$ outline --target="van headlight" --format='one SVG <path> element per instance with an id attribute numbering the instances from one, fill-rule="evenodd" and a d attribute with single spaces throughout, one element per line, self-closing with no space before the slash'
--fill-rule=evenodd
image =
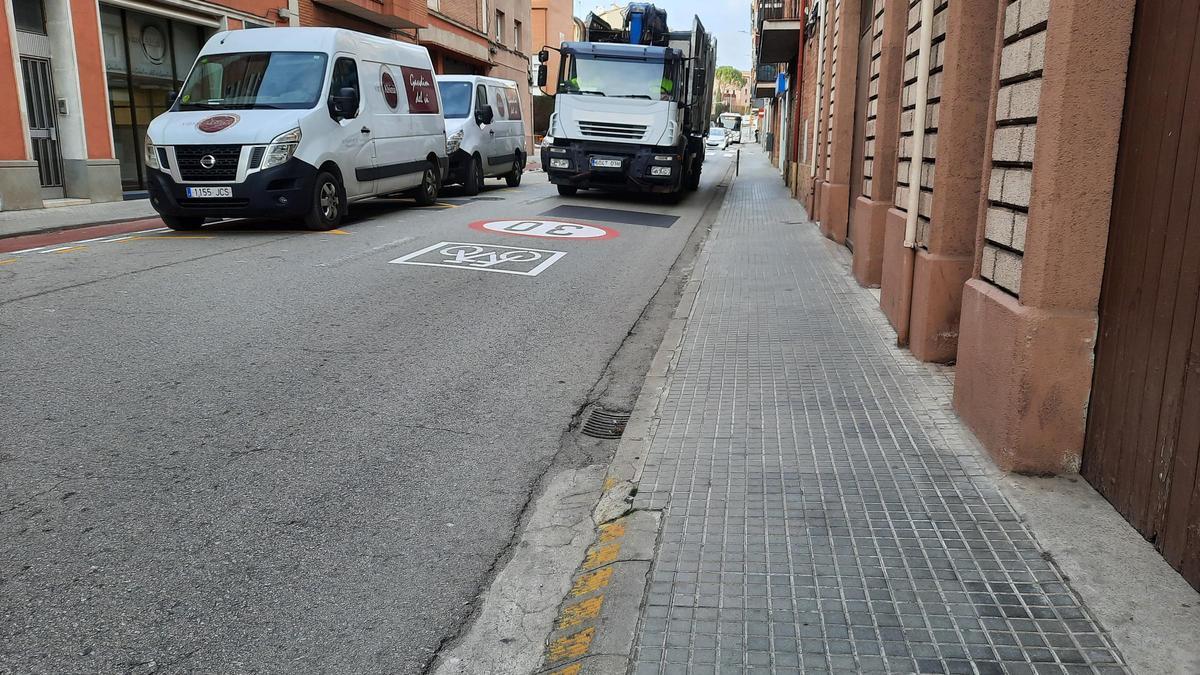
<path id="1" fill-rule="evenodd" d="M 273 139 L 267 149 L 261 164 L 259 168 L 264 169 L 283 164 L 290 160 L 294 155 L 302 136 L 300 128 L 296 128 L 279 135 Z"/>
<path id="2" fill-rule="evenodd" d="M 146 134 L 144 141 L 144 162 L 147 168 L 156 169 L 161 169 L 158 156 L 157 147 L 150 141 L 150 137 Z"/>
<path id="3" fill-rule="evenodd" d="M 462 130 L 460 130 L 447 137 L 446 144 L 446 151 L 447 155 L 453 154 L 460 149 L 464 134 Z"/>

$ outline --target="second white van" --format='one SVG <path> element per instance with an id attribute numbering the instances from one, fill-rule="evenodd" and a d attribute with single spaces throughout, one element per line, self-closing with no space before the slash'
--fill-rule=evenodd
<path id="1" fill-rule="evenodd" d="M 196 229 L 211 217 L 253 217 L 302 218 L 309 229 L 326 230 L 337 227 L 353 201 L 402 192 L 427 205 L 435 201 L 448 167 L 444 118 L 431 60 L 425 48 L 342 29 L 287 27 L 219 32 L 207 41 L 171 108 L 149 124 L 144 146 L 151 203 L 169 227 L 180 230 Z"/>
<path id="2" fill-rule="evenodd" d="M 510 187 L 519 186 L 527 159 L 525 148 L 525 128 L 517 85 L 512 81 L 476 75 L 439 75 L 437 79 L 443 102 L 448 142 L 447 147 L 450 165 L 447 183 L 462 184 L 467 195 L 476 195 L 482 190 L 485 177 L 502 177 Z"/>

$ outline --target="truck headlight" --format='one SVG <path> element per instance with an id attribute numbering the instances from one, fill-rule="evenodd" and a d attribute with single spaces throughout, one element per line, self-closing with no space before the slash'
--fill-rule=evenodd
<path id="1" fill-rule="evenodd" d="M 150 137 L 146 134 L 144 142 L 144 162 L 147 168 L 156 169 L 161 169 L 158 156 L 157 147 L 150 141 Z"/>
<path id="2" fill-rule="evenodd" d="M 673 161 L 677 159 L 677 156 L 673 155 L 655 155 L 654 158 L 655 161 Z"/>
<path id="3" fill-rule="evenodd" d="M 563 155 L 567 154 L 567 149 L 560 147 L 550 147 L 548 151 L 552 154 L 558 154 Z"/>
<path id="4" fill-rule="evenodd" d="M 448 137 L 446 143 L 446 149 L 447 155 L 453 154 L 460 149 L 464 134 L 462 130 L 459 130 Z"/>
<path id="5" fill-rule="evenodd" d="M 672 173 L 672 167 L 668 166 L 650 166 L 650 176 L 670 176 Z"/>
<path id="6" fill-rule="evenodd" d="M 279 135 L 273 139 L 267 149 L 260 167 L 264 169 L 283 164 L 290 160 L 294 155 L 302 136 L 300 128 L 296 128 Z"/>
<path id="7" fill-rule="evenodd" d="M 550 164 L 551 168 L 561 169 L 565 169 L 570 168 L 570 160 L 565 158 L 550 158 Z"/>

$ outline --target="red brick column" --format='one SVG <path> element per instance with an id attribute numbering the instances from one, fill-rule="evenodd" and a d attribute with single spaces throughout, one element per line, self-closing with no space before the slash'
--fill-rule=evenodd
<path id="1" fill-rule="evenodd" d="M 918 359 L 929 362 L 950 362 L 956 359 L 962 290 L 973 269 L 977 216 L 983 167 L 981 160 L 987 153 L 987 136 L 980 131 L 988 129 L 994 57 L 992 46 L 995 42 L 998 14 L 996 5 L 988 2 L 952 1 L 948 9 L 946 51 L 942 82 L 937 161 L 937 184 L 931 204 L 931 225 L 922 247 L 916 253 L 909 325 L 909 348 Z"/>
<path id="2" fill-rule="evenodd" d="M 15 210 L 41 207 L 42 201 L 38 165 L 33 159 L 23 114 L 23 83 L 19 75 L 19 58 L 14 41 L 14 32 L 10 30 L 10 3 L 0 3 L 0 119 L 4 120 L 6 129 L 0 136 L 0 210 Z"/>
<path id="3" fill-rule="evenodd" d="M 882 42 L 877 63 L 878 75 L 875 85 L 877 92 L 875 102 L 874 137 L 867 142 L 873 146 L 870 154 L 872 170 L 863 174 L 869 175 L 870 186 L 856 202 L 850 226 L 854 243 L 853 272 L 856 279 L 862 286 L 875 287 L 880 286 L 882 274 L 885 217 L 894 200 L 895 190 L 900 119 L 900 97 L 903 86 L 903 70 L 909 6 L 907 0 L 887 0 L 883 7 L 883 15 L 875 20 L 882 23 Z"/>
<path id="4" fill-rule="evenodd" d="M 831 120 L 829 170 L 820 207 L 820 226 L 823 234 L 838 243 L 844 243 L 848 234 L 850 182 L 853 148 L 857 70 L 858 34 L 862 3 L 858 0 L 842 0 L 831 17 L 834 21 L 831 50 L 833 70 L 831 74 L 832 115 Z"/>
<path id="5" fill-rule="evenodd" d="M 987 199 L 980 202 L 975 274 L 964 290 L 955 395 L 956 409 L 1004 469 L 1049 474 L 1079 469 L 1092 374 L 1099 294 L 1101 285 L 1124 97 L 1127 62 L 1135 0 L 1056 0 L 1049 6 L 1036 126 L 1036 143 L 1029 182 L 1027 218 L 1020 218 L 1019 200 L 1025 191 L 1019 172 L 988 162 Z M 1005 18 L 1000 36 L 1010 47 L 1023 37 L 1021 12 L 1045 13 L 1046 0 L 999 1 Z M 1023 82 L 998 88 L 996 107 L 1002 114 L 1019 105 Z M 1006 210 L 1016 213 L 1018 222 L 998 223 Z M 1002 151 L 998 128 L 992 156 Z M 1011 240 L 1020 227 L 1020 242 Z M 1012 55 L 1000 56 L 1003 65 Z"/>

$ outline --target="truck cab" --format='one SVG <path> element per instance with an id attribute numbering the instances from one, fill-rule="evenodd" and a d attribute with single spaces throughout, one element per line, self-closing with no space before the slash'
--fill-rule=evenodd
<path id="1" fill-rule="evenodd" d="M 629 187 L 652 192 L 678 192 L 683 175 L 682 164 L 687 154 L 682 129 L 681 97 L 686 88 L 681 79 L 683 54 L 674 48 L 603 43 L 565 43 L 551 131 L 556 143 L 543 149 L 543 164 L 552 181 L 569 189 L 586 182 L 590 187 Z"/>
<path id="2" fill-rule="evenodd" d="M 634 3 L 626 9 L 624 26 L 616 29 L 593 15 L 588 16 L 586 41 L 562 42 L 554 110 L 548 131 L 554 142 L 542 147 L 542 165 L 552 183 L 556 184 L 561 195 L 572 195 L 582 187 L 673 194 L 698 188 L 704 153 L 703 137 L 708 127 L 716 46 L 696 18 L 691 31 L 672 32 L 666 28 L 666 13 L 652 5 Z M 549 52 L 543 51 L 538 57 L 545 64 Z M 539 72 L 539 84 L 545 84 L 545 71 Z"/>

